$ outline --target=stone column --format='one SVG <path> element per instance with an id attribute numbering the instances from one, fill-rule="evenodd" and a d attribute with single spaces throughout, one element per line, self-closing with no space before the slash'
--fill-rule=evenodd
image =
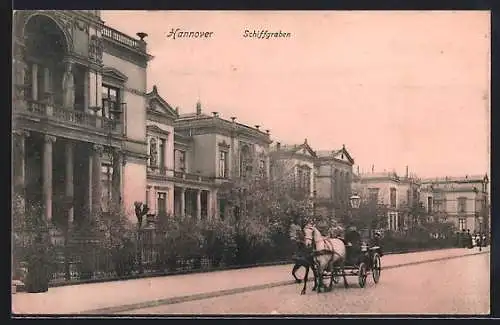
<path id="1" fill-rule="evenodd" d="M 45 134 L 44 137 L 43 160 L 43 185 L 44 211 L 44 216 L 49 222 L 52 218 L 52 168 L 53 168 L 52 164 L 53 144 L 56 140 L 56 137 Z"/>
<path id="2" fill-rule="evenodd" d="M 183 188 L 180 188 L 181 194 L 181 216 L 185 216 L 186 207 L 185 206 L 185 188 L 181 187 Z"/>
<path id="3" fill-rule="evenodd" d="M 112 201 L 113 205 L 118 206 L 120 202 L 121 186 L 121 182 L 122 174 L 121 176 L 122 158 L 122 154 L 120 151 L 116 150 L 113 154 L 113 164 L 112 169 L 113 167 L 112 182 Z"/>
<path id="4" fill-rule="evenodd" d="M 35 63 L 33 63 L 32 66 L 32 76 L 31 74 L 32 80 L 32 100 L 37 101 L 38 99 L 38 65 Z"/>
<path id="5" fill-rule="evenodd" d="M 74 178 L 73 180 L 74 174 L 74 156 L 73 152 L 74 144 L 68 140 L 65 147 L 66 160 L 65 177 L 65 195 L 67 200 L 70 200 L 71 204 L 68 208 L 68 212 L 67 216 L 68 228 L 73 224 L 74 216 Z"/>
<path id="6" fill-rule="evenodd" d="M 212 199 L 213 201 L 212 195 L 212 191 L 208 190 L 210 191 L 207 191 L 207 219 L 210 219 L 214 217 L 213 204 Z"/>
<path id="7" fill-rule="evenodd" d="M 93 154 L 92 177 L 92 211 L 95 215 L 101 211 L 102 184 L 101 177 L 102 172 L 101 165 L 102 167 L 102 162 L 103 146 L 95 144 L 93 146 Z"/>
<path id="8" fill-rule="evenodd" d="M 84 77 L 83 82 L 84 90 L 83 94 L 84 110 L 86 113 L 89 109 L 90 89 L 89 81 L 90 77 L 89 70 L 86 70 L 84 73 Z"/>
<path id="9" fill-rule="evenodd" d="M 212 196 L 212 208 L 213 214 L 212 212 L 212 217 L 216 218 L 220 218 L 219 212 L 218 197 L 218 191 L 219 190 L 215 189 Z"/>
<path id="10" fill-rule="evenodd" d="M 88 158 L 87 172 L 86 170 L 87 175 L 87 179 L 88 181 L 86 185 L 88 186 L 86 192 L 86 198 L 87 198 L 86 202 L 87 208 L 86 206 L 86 211 L 88 214 L 88 216 L 90 216 L 92 212 L 93 200 L 92 201 L 93 187 L 92 188 L 93 180 L 93 158 L 92 151 L 90 148 Z"/>
<path id="11" fill-rule="evenodd" d="M 25 145 L 26 139 L 29 135 L 29 132 L 24 130 L 17 130 L 13 132 L 16 136 L 17 146 L 17 153 L 16 151 L 17 156 L 14 162 L 17 170 L 16 176 L 15 185 L 24 190 L 26 173 L 26 160 Z"/>
<path id="12" fill-rule="evenodd" d="M 198 220 L 202 219 L 201 218 L 201 191 L 199 188 L 197 191 L 197 202 L 196 200 L 197 205 L 197 209 L 196 211 Z"/>
<path id="13" fill-rule="evenodd" d="M 44 87 L 43 92 L 44 90 L 44 99 L 48 101 L 48 103 L 51 103 L 51 80 L 50 75 L 51 75 L 50 71 L 48 67 L 44 67 L 43 73 L 43 77 L 44 83 L 43 82 Z"/>

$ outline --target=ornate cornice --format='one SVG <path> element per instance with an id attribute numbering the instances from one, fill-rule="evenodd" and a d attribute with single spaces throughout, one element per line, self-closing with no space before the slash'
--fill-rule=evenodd
<path id="1" fill-rule="evenodd" d="M 272 143 L 272 141 L 267 133 L 260 131 L 239 123 L 232 122 L 216 117 L 201 117 L 203 118 L 185 119 L 181 118 L 175 121 L 175 128 L 181 130 L 192 129 L 194 134 L 203 134 L 212 133 L 224 135 L 230 137 L 236 137 L 243 136 L 249 138 L 250 141 L 268 144 Z"/>
<path id="2" fill-rule="evenodd" d="M 103 78 L 108 78 L 123 84 L 128 80 L 128 77 L 123 73 L 117 69 L 112 67 L 105 67 L 107 66 L 103 67 L 102 72 Z"/>
<path id="3" fill-rule="evenodd" d="M 112 38 L 103 37 L 104 45 L 104 52 L 132 63 L 146 69 L 149 59 L 150 61 L 150 56 L 144 53 L 142 53 L 138 50 L 134 50 L 119 43 L 111 39 Z"/>
<path id="4" fill-rule="evenodd" d="M 167 135 L 170 135 L 170 132 L 166 130 L 161 129 L 161 128 L 156 125 L 147 125 L 146 130 L 152 133 Z"/>

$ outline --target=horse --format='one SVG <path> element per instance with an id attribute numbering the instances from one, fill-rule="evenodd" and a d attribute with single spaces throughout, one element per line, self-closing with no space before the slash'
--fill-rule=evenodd
<path id="1" fill-rule="evenodd" d="M 304 282 L 304 286 L 300 294 L 305 294 L 308 280 L 309 269 L 314 267 L 312 256 L 309 252 L 305 252 L 305 247 L 303 239 L 303 229 L 299 226 L 299 222 L 293 223 L 290 228 L 290 237 L 291 241 L 297 243 L 297 255 L 293 258 L 294 262 L 294 265 L 291 273 L 294 278 L 296 283 Z M 303 280 L 299 279 L 295 273 L 302 267 L 306 268 Z M 314 278 L 315 285 L 314 283 L 313 292 L 317 287 L 316 276 Z M 314 268 L 313 270 L 313 275 L 315 275 Z"/>
<path id="2" fill-rule="evenodd" d="M 302 290 L 300 295 L 304 295 L 306 292 L 308 278 L 309 270 L 312 269 L 314 278 L 314 285 L 312 289 L 312 291 L 313 291 L 317 290 L 318 286 L 318 284 L 315 270 L 315 266 L 313 262 L 312 254 L 310 255 L 304 256 L 304 258 L 294 258 L 294 262 L 295 262 L 294 266 L 292 270 L 292 275 L 295 279 L 296 283 L 300 283 L 303 281 L 304 285 Z M 305 272 L 303 280 L 299 279 L 296 275 L 296 271 L 301 267 L 305 267 Z"/>
<path id="3" fill-rule="evenodd" d="M 323 282 L 324 271 L 327 271 L 331 273 L 330 282 L 328 290 L 330 291 L 333 286 L 335 267 L 339 266 L 343 279 L 345 289 L 348 287 L 346 276 L 344 271 L 346 258 L 346 248 L 344 243 L 341 239 L 335 238 L 325 238 L 314 225 L 307 225 L 304 229 L 306 247 L 312 247 L 313 253 L 313 260 L 316 282 L 317 280 L 317 293 L 321 293 L 321 289 L 326 289 Z"/>

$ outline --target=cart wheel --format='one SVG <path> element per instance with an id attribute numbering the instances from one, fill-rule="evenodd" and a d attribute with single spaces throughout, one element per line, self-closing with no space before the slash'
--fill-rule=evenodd
<path id="1" fill-rule="evenodd" d="M 333 283 L 338 284 L 340 280 L 340 276 L 339 275 L 338 270 L 334 270 L 332 273 L 332 279 Z"/>
<path id="2" fill-rule="evenodd" d="M 380 278 L 381 272 L 381 261 L 380 256 L 377 252 L 373 257 L 372 266 L 372 273 L 373 279 L 375 283 L 378 283 Z"/>
<path id="3" fill-rule="evenodd" d="M 358 273 L 358 282 L 360 287 L 363 288 L 365 287 L 367 276 L 367 268 L 365 263 L 363 262 L 361 262 L 359 266 Z"/>

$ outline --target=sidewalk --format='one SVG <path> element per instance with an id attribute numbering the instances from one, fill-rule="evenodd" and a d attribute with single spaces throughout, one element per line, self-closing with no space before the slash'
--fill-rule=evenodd
<path id="1" fill-rule="evenodd" d="M 200 299 L 252 290 L 261 289 L 293 283 L 291 275 L 291 265 L 278 265 L 195 274 L 175 275 L 159 277 L 66 286 L 50 288 L 48 292 L 42 293 L 17 293 L 12 296 L 12 314 L 105 314 L 157 305 Z M 479 249 L 469 249 L 455 248 L 441 250 L 389 255 L 382 256 L 382 267 L 385 269 L 469 255 L 478 254 Z M 489 252 L 489 247 L 483 249 L 482 253 Z"/>

